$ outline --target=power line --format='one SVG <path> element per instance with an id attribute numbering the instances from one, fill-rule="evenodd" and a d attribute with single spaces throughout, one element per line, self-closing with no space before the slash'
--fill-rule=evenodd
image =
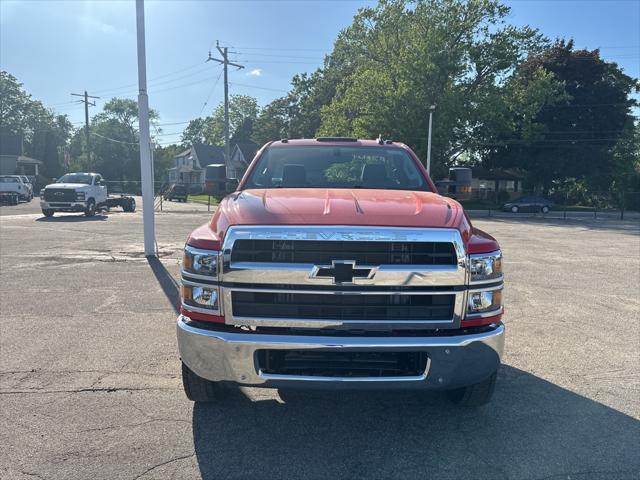
<path id="1" fill-rule="evenodd" d="M 209 65 L 201 70 L 177 77 L 159 82 L 154 82 L 153 80 L 149 81 L 152 88 L 154 88 L 163 85 L 169 84 L 176 81 L 187 78 L 195 76 L 207 71 L 210 70 Z M 115 89 L 111 91 L 110 95 L 116 95 L 127 94 L 131 91 L 131 94 L 136 94 L 138 90 L 134 91 L 129 89 L 120 93 L 116 92 Z"/>
<path id="2" fill-rule="evenodd" d="M 279 58 L 305 59 L 310 60 L 324 60 L 323 58 L 306 56 L 284 55 L 273 54 L 255 53 L 231 52 L 230 52 L 231 53 L 235 53 L 244 56 L 270 57 Z"/>
<path id="3" fill-rule="evenodd" d="M 170 72 L 149 79 L 149 83 L 150 82 L 163 78 L 195 68 L 203 65 L 203 62 L 199 62 L 199 63 Z M 106 89 L 98 90 L 95 92 L 102 94 L 116 90 L 120 90 L 126 88 L 134 87 L 137 86 L 137 82 L 116 87 L 111 87 Z"/>
<path id="4" fill-rule="evenodd" d="M 221 71 L 218 76 L 205 101 L 198 115 L 198 117 L 202 114 L 208 103 L 220 79 L 223 72 L 224 71 Z"/>
<path id="5" fill-rule="evenodd" d="M 137 142 L 127 142 L 119 140 L 104 136 L 94 132 L 91 132 L 91 135 L 93 135 L 109 141 L 121 144 L 131 145 L 135 145 L 137 146 L 140 144 Z"/>
<path id="6" fill-rule="evenodd" d="M 252 85 L 234 82 L 229 85 L 246 87 L 247 88 L 251 88 L 270 91 L 287 93 L 289 91 L 287 90 L 277 89 Z"/>

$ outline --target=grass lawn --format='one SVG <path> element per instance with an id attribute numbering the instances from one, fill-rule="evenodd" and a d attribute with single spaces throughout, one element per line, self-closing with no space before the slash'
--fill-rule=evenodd
<path id="1" fill-rule="evenodd" d="M 207 204 L 208 202 L 208 196 L 204 194 L 199 194 L 201 195 L 189 195 L 188 197 L 188 201 L 190 202 L 194 202 Z M 211 197 L 210 202 L 211 205 L 217 205 L 217 200 L 213 197 Z"/>

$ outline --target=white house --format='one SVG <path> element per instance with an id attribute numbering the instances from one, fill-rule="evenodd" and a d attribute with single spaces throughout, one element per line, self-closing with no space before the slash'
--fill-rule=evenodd
<path id="1" fill-rule="evenodd" d="M 190 192 L 203 191 L 205 182 L 205 169 L 207 165 L 225 163 L 224 149 L 223 147 L 200 144 L 193 144 L 192 146 L 179 154 L 175 158 L 175 167 L 168 170 L 167 177 L 168 183 L 176 183 L 188 185 Z"/>
<path id="2" fill-rule="evenodd" d="M 252 142 L 240 143 L 235 145 L 232 150 L 229 161 L 226 164 L 226 172 L 227 178 L 237 179 L 240 180 L 259 149 L 258 145 Z"/>

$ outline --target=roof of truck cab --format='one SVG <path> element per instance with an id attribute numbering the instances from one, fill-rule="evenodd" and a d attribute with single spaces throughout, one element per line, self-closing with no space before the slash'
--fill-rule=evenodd
<path id="1" fill-rule="evenodd" d="M 380 144 L 377 140 L 365 139 L 345 139 L 341 140 L 336 138 L 331 140 L 325 139 L 321 140 L 315 139 L 290 139 L 275 141 L 269 145 L 272 147 L 303 146 L 330 146 L 334 147 L 338 146 L 347 147 L 375 147 L 379 148 L 400 147 L 405 147 L 404 144 L 397 142 Z"/>

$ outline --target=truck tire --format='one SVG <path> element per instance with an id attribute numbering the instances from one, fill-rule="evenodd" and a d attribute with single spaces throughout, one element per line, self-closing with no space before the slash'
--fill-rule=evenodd
<path id="1" fill-rule="evenodd" d="M 450 401 L 460 406 L 471 407 L 477 407 L 487 404 L 491 399 L 494 393 L 497 374 L 495 371 L 490 377 L 483 381 L 469 386 L 447 391 L 447 395 Z"/>
<path id="2" fill-rule="evenodd" d="M 130 198 L 127 204 L 127 208 L 125 211 L 130 213 L 135 212 L 136 208 L 136 203 L 134 198 Z"/>
<path id="3" fill-rule="evenodd" d="M 221 398 L 223 393 L 221 386 L 214 382 L 204 379 L 196 374 L 183 363 L 182 364 L 182 376 L 184 391 L 188 399 L 195 402 L 212 402 Z"/>
<path id="4" fill-rule="evenodd" d="M 13 196 L 11 201 L 10 204 L 14 206 L 19 204 L 19 198 L 16 194 L 15 196 Z"/>
<path id="5" fill-rule="evenodd" d="M 96 207 L 95 202 L 93 199 L 89 199 L 89 200 L 85 209 L 84 215 L 87 217 L 92 217 L 95 215 L 96 211 Z"/>
<path id="6" fill-rule="evenodd" d="M 55 212 L 54 210 L 48 209 L 43 209 L 42 212 L 44 216 L 49 218 L 53 216 Z"/>

